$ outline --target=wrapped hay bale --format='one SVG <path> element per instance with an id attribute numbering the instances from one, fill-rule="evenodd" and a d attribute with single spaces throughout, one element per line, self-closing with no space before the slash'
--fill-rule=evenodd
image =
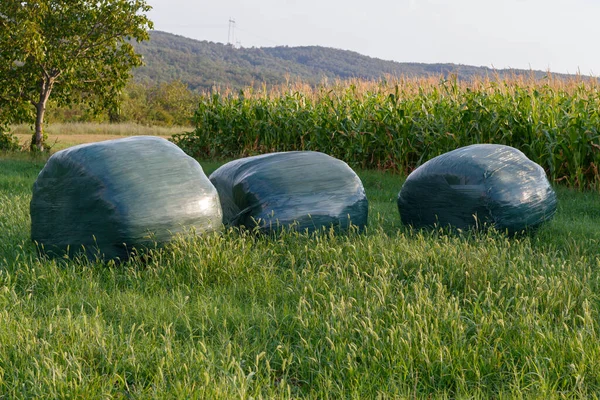
<path id="1" fill-rule="evenodd" d="M 200 233 L 221 229 L 222 214 L 217 192 L 204 173 L 200 165 L 175 145 L 162 138 L 141 136 L 81 145 L 62 150 L 51 156 L 33 186 L 33 194 L 30 206 L 31 216 L 31 238 L 50 255 L 72 254 L 85 248 L 85 253 L 91 257 L 100 255 L 106 259 L 127 258 L 132 248 L 142 248 L 155 243 L 164 244 L 178 234 L 193 232 Z"/>
<path id="2" fill-rule="evenodd" d="M 347 164 L 335 158 L 319 152 L 300 151 L 274 153 L 240 159 L 227 163 L 210 175 L 210 179 L 217 189 L 223 210 L 223 221 L 226 225 L 252 228 L 259 226 L 263 232 L 275 230 L 281 227 L 292 228 L 301 232 L 310 232 L 332 226 L 337 229 L 346 230 L 351 224 L 363 228 L 367 225 L 368 203 L 361 180 Z"/>
<path id="3" fill-rule="evenodd" d="M 520 151 L 509 146 L 489 144 L 479 144 L 464 147 L 441 155 L 428 161 L 410 174 L 398 195 L 398 206 L 403 223 L 417 227 L 439 225 L 463 229 L 478 226 L 492 225 L 501 231 L 506 231 L 511 234 L 528 229 L 535 229 L 541 224 L 551 219 L 556 211 L 557 203 L 556 195 L 548 181 L 544 170 L 537 164 L 530 160 Z"/>

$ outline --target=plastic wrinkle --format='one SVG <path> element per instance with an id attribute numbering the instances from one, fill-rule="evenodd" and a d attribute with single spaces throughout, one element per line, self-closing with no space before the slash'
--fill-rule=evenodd
<path id="1" fill-rule="evenodd" d="M 88 257 L 99 256 L 106 259 L 127 258 L 132 249 L 168 243 L 176 235 L 198 234 L 221 229 L 222 212 L 216 190 L 207 178 L 198 162 L 188 156 L 173 143 L 159 137 L 141 136 L 76 146 L 57 152 L 49 159 L 33 186 L 33 193 L 30 206 L 32 226 L 31 239 L 40 244 L 49 255 L 60 256 L 78 252 L 83 248 Z"/>
<path id="2" fill-rule="evenodd" d="M 285 228 L 311 232 L 329 227 L 345 230 L 352 224 L 361 229 L 367 225 L 368 203 L 362 182 L 353 170 L 345 162 L 319 152 L 299 152 L 273 153 L 235 160 L 222 166 L 210 175 L 210 179 L 218 191 L 223 211 L 223 223 L 229 226 L 244 226 L 250 229 L 257 227 L 264 232 Z"/>
<path id="3" fill-rule="evenodd" d="M 428 226 L 450 226 L 461 229 L 488 226 L 513 234 L 525 230 L 534 230 L 543 223 L 553 218 L 556 211 L 557 201 L 555 193 L 547 179 L 544 170 L 537 164 L 530 160 L 520 151 L 509 146 L 490 144 L 479 144 L 460 148 L 431 159 L 410 174 L 398 195 L 398 207 L 403 223 L 417 227 Z"/>

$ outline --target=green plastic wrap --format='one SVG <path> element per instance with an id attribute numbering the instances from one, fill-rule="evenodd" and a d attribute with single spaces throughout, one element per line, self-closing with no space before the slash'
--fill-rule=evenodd
<path id="1" fill-rule="evenodd" d="M 346 163 L 323 153 L 298 151 L 274 153 L 240 159 L 227 163 L 210 175 L 210 179 L 218 191 L 223 211 L 223 222 L 229 226 L 243 226 L 252 230 L 258 226 L 262 232 L 275 231 L 283 227 L 303 232 L 312 232 L 325 227 L 333 227 L 339 230 L 347 230 L 351 224 L 362 229 L 367 225 L 368 203 L 361 180 Z"/>
<path id="2" fill-rule="evenodd" d="M 525 230 L 534 230 L 540 225 L 554 216 L 557 205 L 556 195 L 546 177 L 544 170 L 537 164 L 530 160 L 520 151 L 509 146 L 489 144 L 479 144 L 465 147 L 443 154 L 428 161 L 410 174 L 398 195 L 398 206 L 402 222 L 416 227 L 431 226 L 450 226 L 462 229 L 491 226 L 511 234 Z"/>
<path id="3" fill-rule="evenodd" d="M 34 184 L 30 206 L 31 216 L 31 238 L 49 255 L 57 256 L 79 252 L 85 247 L 84 253 L 90 257 L 100 256 L 105 259 L 127 259 L 132 248 L 140 248 L 168 242 L 176 235 L 213 231 L 221 228 L 222 213 L 217 193 L 198 163 L 169 141 L 157 137 L 141 136 L 76 146 L 58 152 L 51 156 Z"/>

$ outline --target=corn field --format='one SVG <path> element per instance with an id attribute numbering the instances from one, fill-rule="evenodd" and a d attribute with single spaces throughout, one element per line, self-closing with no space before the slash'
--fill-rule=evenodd
<path id="1" fill-rule="evenodd" d="M 176 135 L 173 140 L 191 155 L 200 158 L 230 158 L 275 151 L 308 150 L 320 151 L 341 159 L 355 167 L 392 170 L 407 174 L 430 158 L 462 146 L 478 143 L 493 143 L 509 145 L 519 149 L 545 169 L 552 181 L 580 188 L 600 188 L 600 94 L 598 81 L 578 78 L 566 81 L 549 77 L 543 80 L 516 77 L 508 80 L 481 79 L 470 82 L 441 79 L 391 79 L 374 82 L 352 80 L 314 88 L 299 83 L 257 92 L 251 89 L 237 93 L 218 91 L 202 96 L 194 120 L 195 128 L 193 132 Z"/>

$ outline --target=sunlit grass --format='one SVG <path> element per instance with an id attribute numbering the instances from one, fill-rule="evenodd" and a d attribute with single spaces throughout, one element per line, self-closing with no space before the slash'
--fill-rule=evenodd
<path id="1" fill-rule="evenodd" d="M 192 131 L 194 129 L 190 127 L 172 126 L 173 127 L 154 126 L 147 126 L 131 123 L 120 123 L 116 124 L 87 122 L 85 123 L 56 123 L 50 124 L 44 128 L 44 132 L 48 135 L 48 143 L 51 147 L 52 151 L 60 150 L 78 144 L 108 140 L 131 136 L 144 135 L 157 136 L 168 138 L 175 134 Z M 26 147 L 30 144 L 33 131 L 31 126 L 27 124 L 19 124 L 10 127 L 10 133 L 15 134 L 18 139 L 20 144 Z"/>
<path id="2" fill-rule="evenodd" d="M 292 233 L 269 237 L 234 231 L 175 242 L 167 248 L 153 251 L 147 261 L 133 260 L 119 265 L 83 260 L 47 260 L 39 257 L 29 239 L 29 203 L 32 184 L 45 160 L 20 156 L 0 156 L 0 392 L 7 398 L 396 398 L 595 398 L 600 392 L 600 273 L 600 215 L 597 193 L 557 189 L 560 205 L 556 218 L 533 237 L 508 238 L 498 233 L 452 234 L 442 231 L 413 231 L 401 225 L 394 201 L 403 179 L 390 173 L 359 171 L 370 200 L 370 226 L 364 234 L 337 235 L 327 232 L 314 236 Z M 219 164 L 203 161 L 203 167 L 209 174 Z"/>

